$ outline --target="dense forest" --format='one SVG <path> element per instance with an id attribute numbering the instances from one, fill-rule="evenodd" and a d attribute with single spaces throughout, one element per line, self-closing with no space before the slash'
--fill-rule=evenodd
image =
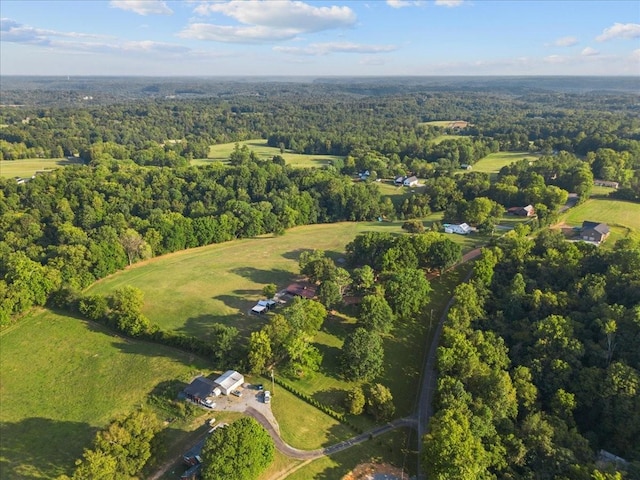
<path id="1" fill-rule="evenodd" d="M 567 243 L 559 232 L 544 231 L 532 240 L 523 229 L 507 234 L 476 263 L 473 281 L 457 286 L 455 303 L 449 313 L 438 354 L 439 373 L 436 412 L 427 436 L 423 461 L 433 478 L 499 478 L 573 479 L 606 478 L 591 475 L 594 465 L 594 450 L 604 450 L 626 458 L 617 465 L 628 472 L 629 479 L 640 476 L 640 359 L 638 346 L 640 339 L 640 244 L 636 241 L 619 241 L 611 251 L 604 251 L 591 245 Z"/>
<path id="2" fill-rule="evenodd" d="M 31 158 L 75 157 L 83 162 L 20 182 L 0 177 L 0 325 L 9 325 L 34 306 L 47 304 L 76 311 L 131 336 L 139 336 L 202 353 L 226 353 L 238 332 L 221 327 L 214 346 L 160 331 L 139 313 L 142 300 L 134 289 L 120 289 L 107 298 L 84 296 L 81 292 L 93 282 L 140 260 L 189 248 L 270 233 L 280 235 L 296 225 L 400 218 L 412 235 L 362 235 L 347 246 L 349 273 L 316 251 L 300 259 L 301 271 L 319 285 L 319 301 L 310 317 L 302 303 L 296 303 L 247 340 L 246 350 L 231 359 L 259 373 L 266 362 L 286 359 L 292 372 L 317 368 L 319 356 L 310 344 L 328 310 L 349 286 L 364 299 L 359 327 L 345 344 L 342 360 L 344 378 L 376 377 L 383 356 L 378 335 L 392 332 L 394 320 L 415 318 L 429 301 L 430 288 L 423 271 L 441 272 L 461 259 L 460 247 L 438 234 L 420 232 L 421 223 L 410 221 L 441 211 L 445 221 L 463 221 L 491 234 L 506 208 L 532 204 L 538 215 L 531 224 L 501 237 L 476 263 L 472 280 L 459 286 L 444 330 L 438 361 L 437 411 L 426 439 L 425 469 L 435 478 L 474 478 L 568 479 L 611 478 L 594 471 L 595 452 L 603 449 L 625 458 L 628 478 L 638 478 L 640 455 L 640 276 L 640 244 L 627 238 L 608 250 L 567 242 L 547 229 L 572 193 L 579 203 L 588 199 L 596 178 L 620 183 L 613 196 L 640 202 L 640 103 L 633 79 L 551 79 L 533 83 L 524 79 L 423 80 L 340 80 L 249 82 L 193 80 L 41 79 L 3 81 L 0 117 L 0 162 Z M 262 160 L 247 148 L 237 146 L 226 161 L 196 167 L 191 160 L 207 157 L 210 145 L 262 137 L 271 146 L 298 153 L 338 155 L 339 159 L 321 168 L 293 168 L 279 155 Z M 529 151 L 538 158 L 506 166 L 493 178 L 477 171 L 459 175 L 461 165 L 471 165 L 492 152 Z M 426 188 L 396 204 L 382 194 L 375 178 L 420 175 Z M 462 121 L 457 128 L 428 123 L 442 119 Z M 367 169 L 369 180 L 356 176 Z M 386 410 L 375 418 L 389 418 Z"/>

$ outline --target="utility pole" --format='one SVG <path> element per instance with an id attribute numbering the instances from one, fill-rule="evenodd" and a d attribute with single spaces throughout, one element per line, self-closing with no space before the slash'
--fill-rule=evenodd
<path id="1" fill-rule="evenodd" d="M 271 372 L 272 386 L 272 390 L 271 392 L 273 396 L 274 390 L 274 385 L 275 387 L 274 378 L 274 372 L 273 368 L 271 368 Z"/>

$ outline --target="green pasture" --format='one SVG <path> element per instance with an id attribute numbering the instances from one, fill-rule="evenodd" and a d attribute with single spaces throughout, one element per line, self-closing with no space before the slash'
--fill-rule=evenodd
<path id="1" fill-rule="evenodd" d="M 560 217 L 560 221 L 570 226 L 576 227 L 581 226 L 583 221 L 590 221 L 607 223 L 611 230 L 610 236 L 604 244 L 606 246 L 610 246 L 614 244 L 616 240 L 630 236 L 637 236 L 640 231 L 640 204 L 621 200 L 602 198 L 591 198 L 581 204 L 569 209 Z"/>
<path id="2" fill-rule="evenodd" d="M 465 138 L 470 138 L 468 137 L 463 135 L 451 134 L 443 134 L 431 140 L 430 143 L 435 144 L 439 144 L 447 140 L 453 140 Z"/>
<path id="3" fill-rule="evenodd" d="M 342 157 L 331 155 L 311 155 L 294 153 L 288 150 L 281 154 L 279 147 L 271 147 L 267 145 L 267 141 L 263 139 L 254 139 L 250 140 L 214 145 L 210 147 L 208 158 L 204 159 L 193 160 L 192 164 L 196 165 L 209 163 L 213 161 L 227 161 L 235 148 L 237 142 L 240 146 L 246 145 L 250 150 L 254 151 L 260 159 L 271 159 L 276 155 L 281 155 L 285 160 L 287 164 L 299 167 L 321 167 L 329 165 L 335 160 Z"/>
<path id="4" fill-rule="evenodd" d="M 63 158 L 54 159 L 50 158 L 48 159 L 30 159 L 8 160 L 0 160 L 0 177 L 11 178 L 17 177 L 28 178 L 32 177 L 37 171 L 44 170 L 49 170 L 65 166 L 76 164 L 82 164 L 81 159 L 70 160 Z"/>
<path id="5" fill-rule="evenodd" d="M 473 165 L 472 170 L 469 171 L 489 173 L 493 182 L 496 179 L 497 175 L 502 167 L 506 166 L 519 161 L 523 159 L 527 159 L 531 161 L 535 161 L 537 156 L 528 152 L 495 152 L 481 159 Z"/>
<path id="6" fill-rule="evenodd" d="M 90 444 L 97 430 L 104 427 L 116 416 L 129 413 L 142 404 L 147 394 L 162 382 L 177 379 L 186 382 L 195 374 L 208 368 L 204 362 L 185 353 L 159 345 L 125 339 L 93 323 L 43 310 L 37 310 L 0 333 L 0 368 L 2 372 L 0 420 L 0 478 L 53 478 L 72 469 L 74 462 Z"/>
<path id="7" fill-rule="evenodd" d="M 606 197 L 611 193 L 616 191 L 616 189 L 614 188 L 602 186 L 595 186 L 595 184 L 592 188 L 591 192 L 590 197 Z"/>
<path id="8" fill-rule="evenodd" d="M 282 439 L 291 446 L 304 450 L 312 450 L 329 446 L 357 435 L 356 432 L 307 403 L 302 401 L 282 387 L 276 384 L 272 394 L 271 408 L 278 422 Z"/>
<path id="9" fill-rule="evenodd" d="M 283 236 L 265 236 L 192 249 L 160 257 L 141 263 L 96 283 L 89 289 L 88 293 L 107 293 L 119 287 L 130 285 L 141 289 L 145 295 L 144 313 L 163 329 L 179 331 L 200 337 L 206 337 L 212 323 L 217 322 L 236 327 L 244 334 L 259 329 L 265 320 L 261 317 L 247 314 L 249 310 L 261 297 L 262 287 L 273 282 L 280 288 L 284 288 L 295 279 L 298 272 L 298 257 L 303 250 L 323 249 L 335 258 L 342 256 L 345 246 L 360 232 L 375 231 L 401 232 L 401 222 L 345 222 L 300 227 L 288 230 Z"/>

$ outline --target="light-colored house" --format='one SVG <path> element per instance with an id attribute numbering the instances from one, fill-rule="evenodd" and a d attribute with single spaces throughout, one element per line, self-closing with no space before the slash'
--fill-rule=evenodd
<path id="1" fill-rule="evenodd" d="M 597 186 L 601 186 L 613 188 L 618 189 L 619 187 L 619 183 L 614 181 L 610 181 L 599 179 L 594 179 L 594 185 Z"/>
<path id="2" fill-rule="evenodd" d="M 580 238 L 585 241 L 597 243 L 601 243 L 609 236 L 610 230 L 607 224 L 598 222 L 584 221 L 582 227 L 580 234 Z"/>
<path id="3" fill-rule="evenodd" d="M 236 371 L 232 370 L 229 370 L 216 379 L 214 381 L 224 395 L 228 395 L 234 390 L 238 388 L 243 385 L 244 381 L 244 376 Z"/>
<path id="4" fill-rule="evenodd" d="M 403 185 L 406 186 L 410 187 L 418 185 L 418 178 L 415 176 L 411 176 L 406 178 L 403 180 Z"/>
<path id="5" fill-rule="evenodd" d="M 460 224 L 444 224 L 444 229 L 445 233 L 454 233 L 464 235 L 471 233 L 471 227 L 466 223 L 462 223 Z"/>

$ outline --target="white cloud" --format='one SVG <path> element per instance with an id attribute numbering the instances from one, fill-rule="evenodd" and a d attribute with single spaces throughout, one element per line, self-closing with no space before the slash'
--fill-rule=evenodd
<path id="1" fill-rule="evenodd" d="M 543 60 L 545 63 L 558 64 L 566 62 L 567 58 L 559 55 L 550 55 L 546 57 L 545 56 Z"/>
<path id="2" fill-rule="evenodd" d="M 200 40 L 221 42 L 226 43 L 262 43 L 268 41 L 278 41 L 287 40 L 293 38 L 301 32 L 296 29 L 281 29 L 262 26 L 226 26 L 203 23 L 194 23 L 189 25 L 177 35 L 180 37 Z"/>
<path id="3" fill-rule="evenodd" d="M 633 61 L 635 61 L 640 62 L 640 49 L 635 49 L 637 50 L 633 50 L 630 56 Z"/>
<path id="4" fill-rule="evenodd" d="M 398 48 L 393 45 L 372 45 L 358 44 L 347 42 L 329 42 L 325 43 L 319 43 L 311 44 L 306 47 L 274 47 L 273 50 L 279 52 L 287 54 L 313 56 L 327 55 L 333 53 L 347 53 L 370 54 L 384 53 L 393 51 Z"/>
<path id="5" fill-rule="evenodd" d="M 436 6 L 455 7 L 461 6 L 463 4 L 463 0 L 436 0 L 435 3 Z"/>
<path id="6" fill-rule="evenodd" d="M 570 36 L 560 38 L 556 39 L 553 43 L 553 45 L 561 47 L 567 47 L 572 46 L 578 43 L 578 39 L 576 37 Z"/>
<path id="7" fill-rule="evenodd" d="M 0 21 L 0 34 L 2 41 L 6 42 L 28 44 L 45 46 L 51 44 L 53 39 L 58 37 L 65 38 L 87 38 L 98 39 L 107 37 L 100 35 L 90 34 L 75 32 L 65 32 L 35 28 L 27 25 L 21 24 L 9 18 L 2 18 Z"/>
<path id="8" fill-rule="evenodd" d="M 150 15 L 170 15 L 174 13 L 167 5 L 165 1 L 161 0 L 110 0 L 110 5 L 111 7 L 133 12 L 143 16 Z"/>
<path id="9" fill-rule="evenodd" d="M 610 27 L 603 30 L 602 34 L 596 37 L 596 41 L 602 42 L 607 41 L 612 39 L 621 38 L 631 39 L 640 37 L 640 24 L 632 23 L 623 24 L 621 23 L 614 23 L 614 25 Z"/>
<path id="10" fill-rule="evenodd" d="M 194 10 L 199 14 L 204 15 L 215 13 L 220 13 L 228 17 L 232 18 L 245 25 L 253 25 L 276 28 L 295 29 L 301 32 L 316 32 L 330 29 L 351 27 L 357 20 L 355 13 L 349 7 L 331 6 L 316 7 L 300 1 L 284 0 L 271 0 L 267 1 L 251 0 L 233 0 L 227 3 L 209 3 L 201 4 Z"/>
<path id="11" fill-rule="evenodd" d="M 581 51 L 581 55 L 584 56 L 595 56 L 600 54 L 601 53 L 597 50 L 591 47 L 586 47 Z"/>
<path id="12" fill-rule="evenodd" d="M 424 2 L 420 0 L 386 0 L 387 5 L 391 7 L 396 9 L 400 8 L 416 6 L 421 6 L 425 3 Z"/>

